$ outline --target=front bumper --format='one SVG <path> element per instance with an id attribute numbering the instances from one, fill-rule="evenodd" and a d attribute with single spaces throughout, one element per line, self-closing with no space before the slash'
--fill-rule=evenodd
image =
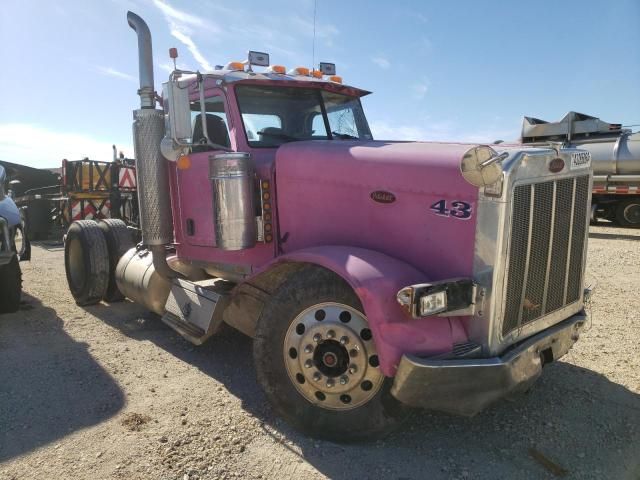
<path id="1" fill-rule="evenodd" d="M 410 406 L 425 408 L 470 416 L 479 412 L 495 401 L 512 393 L 525 390 L 538 378 L 545 363 L 556 360 L 566 354 L 576 341 L 587 320 L 586 315 L 583 311 L 531 337 L 512 348 L 499 357 L 479 359 L 451 359 L 443 360 L 425 359 L 410 355 L 404 355 L 400 362 L 391 392 L 399 401 Z"/>

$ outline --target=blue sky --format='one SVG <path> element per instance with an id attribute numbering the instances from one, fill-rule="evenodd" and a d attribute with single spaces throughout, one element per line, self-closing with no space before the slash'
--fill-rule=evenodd
<path id="1" fill-rule="evenodd" d="M 640 125 L 640 0 L 598 1 L 413 1 L 317 0 L 316 61 L 334 61 L 345 82 L 375 92 L 363 100 L 375 138 L 392 139 L 489 141 L 518 138 L 523 114 L 555 121 L 571 109 L 598 116 L 606 121 Z M 113 142 L 132 157 L 131 111 L 138 106 L 136 37 L 124 18 L 129 8 L 147 20 L 153 36 L 157 90 L 169 75 L 168 47 L 179 48 L 179 66 L 203 70 L 231 60 L 243 60 L 248 49 L 270 52 L 272 63 L 294 66 L 312 66 L 313 0 L 124 0 L 80 1 L 6 0 L 0 13 L 0 60 L 3 64 L 0 80 L 0 159 L 42 167 L 58 166 L 62 157 L 109 160 Z"/>

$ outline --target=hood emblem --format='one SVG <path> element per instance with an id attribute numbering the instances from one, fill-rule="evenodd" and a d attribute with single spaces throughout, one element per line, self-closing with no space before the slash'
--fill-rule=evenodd
<path id="1" fill-rule="evenodd" d="M 395 202 L 396 198 L 394 194 L 387 191 L 379 190 L 371 192 L 370 196 L 372 200 L 379 203 L 388 204 Z"/>
<path id="2" fill-rule="evenodd" d="M 552 160 L 549 164 L 549 171 L 553 173 L 557 173 L 563 170 L 565 166 L 565 161 L 561 158 L 557 157 Z"/>

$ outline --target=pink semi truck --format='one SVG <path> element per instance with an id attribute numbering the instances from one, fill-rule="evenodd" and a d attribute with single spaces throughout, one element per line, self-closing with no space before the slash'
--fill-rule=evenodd
<path id="1" fill-rule="evenodd" d="M 123 223 L 80 221 L 69 226 L 64 257 L 69 285 L 78 305 L 129 298 L 154 312 L 189 341 L 199 345 L 228 324 L 253 338 L 256 375 L 275 411 L 309 435 L 343 441 L 382 435 L 401 422 L 414 406 L 471 416 L 500 398 L 529 388 L 546 364 L 563 356 L 575 343 L 585 323 L 583 282 L 592 178 L 589 153 L 574 149 L 498 145 L 494 147 L 454 143 L 374 141 L 359 99 L 370 92 L 342 84 L 333 64 L 321 64 L 318 70 L 270 65 L 268 54 L 251 52 L 245 62 L 234 62 L 207 73 L 174 71 L 164 85 L 161 102 L 154 91 L 151 38 L 146 22 L 129 11 L 128 22 L 138 35 L 141 107 L 133 112 L 142 242 L 134 247 Z"/>

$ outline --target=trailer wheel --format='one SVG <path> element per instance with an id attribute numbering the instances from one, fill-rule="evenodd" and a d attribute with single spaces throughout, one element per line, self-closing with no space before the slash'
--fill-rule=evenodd
<path id="1" fill-rule="evenodd" d="M 21 283 L 22 285 L 21 271 L 17 255 L 13 253 L 10 262 L 0 267 L 0 313 L 11 313 L 19 310 L 21 294 Z"/>
<path id="2" fill-rule="evenodd" d="M 134 247 L 131 234 L 124 221 L 117 219 L 103 219 L 98 224 L 104 235 L 107 245 L 109 261 L 109 277 L 107 290 L 103 298 L 108 302 L 114 302 L 123 300 L 124 296 L 118 289 L 115 278 L 115 271 L 119 260 L 128 250 Z"/>
<path id="3" fill-rule="evenodd" d="M 272 297 L 265 307 L 257 325 L 254 347 L 254 358 L 258 379 L 274 409 L 291 424 L 309 436 L 342 442 L 376 438 L 387 434 L 406 418 L 411 411 L 390 395 L 392 380 L 383 376 L 379 369 L 375 344 L 358 298 L 349 286 L 331 272 L 323 269 L 306 269 L 287 280 Z"/>
<path id="4" fill-rule="evenodd" d="M 616 219 L 619 225 L 624 226 L 640 226 L 640 198 L 634 198 L 619 203 L 616 209 Z"/>
<path id="5" fill-rule="evenodd" d="M 100 302 L 105 295 L 108 287 L 109 273 L 109 259 L 107 243 L 102 230 L 94 220 L 80 220 L 72 223 L 68 230 L 65 242 L 65 267 L 68 284 L 73 297 L 78 305 L 90 305 Z"/>

